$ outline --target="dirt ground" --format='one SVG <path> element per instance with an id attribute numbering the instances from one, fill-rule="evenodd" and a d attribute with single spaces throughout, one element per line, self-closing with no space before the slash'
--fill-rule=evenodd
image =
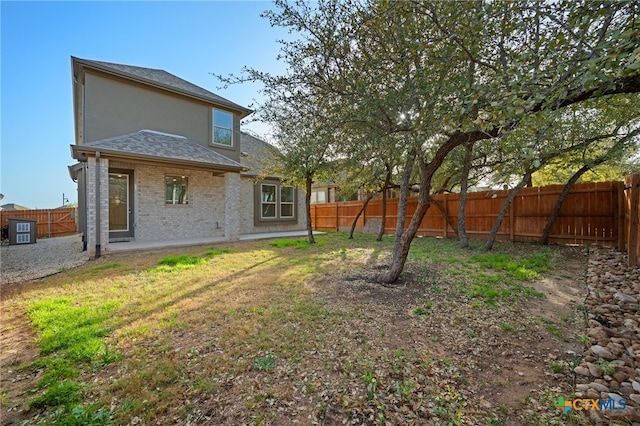
<path id="1" fill-rule="evenodd" d="M 411 348 L 430 352 L 434 359 L 444 359 L 458 370 L 444 369 L 442 382 L 446 383 L 453 376 L 457 376 L 456 383 L 466 401 L 468 412 L 496 409 L 506 414 L 506 425 L 536 424 L 542 421 L 555 401 L 550 393 L 569 395 L 572 391 L 572 376 L 567 369 L 575 354 L 580 355 L 584 349 L 577 336 L 584 333 L 587 318 L 583 308 L 586 291 L 587 250 L 579 247 L 568 247 L 559 251 L 561 258 L 556 260 L 554 272 L 541 279 L 527 284 L 544 294 L 544 298 L 523 298 L 506 304 L 470 306 L 460 300 L 461 296 L 455 281 L 448 282 L 441 270 L 447 266 L 431 264 L 426 268 L 414 263 L 408 265 L 403 281 L 397 286 L 385 287 L 372 283 L 373 274 L 367 272 L 354 274 L 343 280 L 321 280 L 315 286 L 317 297 L 329 301 L 331 306 L 347 310 L 357 306 L 376 305 L 375 319 L 369 327 L 386 328 L 385 344 L 391 347 Z M 433 301 L 428 314 L 423 317 L 408 314 L 420 299 Z M 563 373 L 553 373 L 549 367 L 553 362 L 564 367 Z"/>
<path id="2" fill-rule="evenodd" d="M 372 264 L 366 269 L 326 276 L 311 283 L 313 297 L 336 310 L 362 312 L 362 321 L 349 324 L 349 328 L 335 330 L 336 338 L 347 335 L 352 346 L 368 341 L 371 350 L 427 352 L 433 363 L 430 380 L 439 384 L 454 401 L 463 408 L 462 418 L 475 419 L 461 424 L 487 424 L 487 413 L 498 413 L 502 420 L 495 424 L 518 425 L 543 423 L 551 419 L 549 424 L 563 424 L 553 406 L 557 395 L 570 395 L 573 383 L 568 367 L 575 353 L 581 354 L 584 348 L 578 337 L 585 331 L 586 317 L 582 309 L 586 291 L 587 249 L 568 247 L 557 251 L 556 268 L 542 279 L 526 283 L 545 295 L 541 298 L 520 297 L 493 305 L 472 303 L 459 289 L 467 284 L 444 272 L 448 265 L 409 263 L 399 285 L 383 286 L 372 282 L 378 267 Z M 3 406 L 0 421 L 2 425 L 18 424 L 29 417 L 18 411 L 6 411 L 15 405 L 6 403 L 34 385 L 39 378 L 31 372 L 22 372 L 19 367 L 36 359 L 38 355 L 33 332 L 24 316 L 18 315 L 9 324 L 3 320 L 0 342 L 1 389 L 10 389 L 8 394 L 2 395 Z M 334 401 L 313 422 L 319 424 L 342 424 L 341 407 Z M 2 311 L 10 310 L 12 295 L 19 294 L 24 286 L 39 286 L 40 281 L 10 285 L 2 290 Z M 296 413 L 283 406 L 281 418 L 307 423 L 309 416 L 307 412 Z M 194 399 L 191 404 L 201 405 L 199 412 L 210 413 L 211 424 L 215 424 L 217 417 L 211 415 L 210 401 Z M 225 398 L 226 403 L 245 405 L 245 396 L 229 393 Z M 339 381 L 338 373 L 326 372 L 327 395 L 337 391 L 330 384 L 332 379 Z M 429 307 L 427 315 L 415 315 L 415 308 L 427 303 Z M 360 408 L 354 407 L 352 418 L 366 418 L 367 414 L 355 412 Z M 565 367 L 563 372 L 553 372 L 549 365 L 555 364 Z M 290 392 L 284 389 L 288 384 L 282 382 L 282 394 Z M 315 371 L 316 366 L 309 364 L 309 369 Z M 108 368 L 103 374 L 113 374 Z"/>

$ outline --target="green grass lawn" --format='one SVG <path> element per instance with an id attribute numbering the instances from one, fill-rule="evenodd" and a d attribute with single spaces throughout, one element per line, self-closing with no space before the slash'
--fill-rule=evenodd
<path id="1" fill-rule="evenodd" d="M 25 424 L 167 424 L 208 421 L 214 424 L 335 424 L 396 424 L 432 421 L 441 424 L 464 424 L 480 419 L 487 424 L 503 424 L 511 408 L 497 404 L 479 411 L 473 398 L 476 387 L 486 386 L 493 378 L 470 376 L 474 362 L 454 353 L 443 355 L 448 345 L 483 344 L 482 338 L 522 339 L 524 328 L 540 334 L 552 327 L 514 308 L 545 297 L 531 286 L 543 273 L 554 270 L 554 249 L 521 246 L 516 252 L 501 244 L 494 253 L 459 249 L 455 241 L 420 238 L 413 243 L 407 268 L 398 287 L 388 288 L 372 282 L 391 257 L 392 240 L 361 236 L 349 241 L 343 233 L 318 236 L 316 246 L 300 240 L 271 240 L 111 256 L 25 286 L 21 292 L 3 299 L 3 331 L 8 332 L 28 320 L 38 354 L 35 361 L 8 360 L 2 369 L 32 377 L 28 387 L 13 393 L 9 380 L 2 382 L 3 407 L 12 407 Z M 563 337 L 547 331 L 548 338 L 558 340 Z M 536 416 L 525 420 L 535 424 Z"/>

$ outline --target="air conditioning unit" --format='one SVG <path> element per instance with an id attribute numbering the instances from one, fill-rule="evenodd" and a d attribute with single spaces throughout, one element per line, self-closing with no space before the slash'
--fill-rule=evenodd
<path id="1" fill-rule="evenodd" d="M 9 226 L 9 245 L 28 244 L 36 243 L 37 231 L 37 224 L 36 220 L 20 218 L 8 218 Z"/>

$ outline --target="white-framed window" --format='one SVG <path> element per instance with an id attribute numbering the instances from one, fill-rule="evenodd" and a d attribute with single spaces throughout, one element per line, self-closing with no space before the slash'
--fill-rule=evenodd
<path id="1" fill-rule="evenodd" d="M 261 194 L 260 198 L 261 202 L 261 219 L 273 219 L 277 218 L 277 185 L 269 184 L 261 184 Z"/>
<path id="2" fill-rule="evenodd" d="M 222 110 L 212 109 L 212 120 L 213 124 L 212 143 L 232 147 L 233 145 L 233 114 Z"/>
<path id="3" fill-rule="evenodd" d="M 256 226 L 278 224 L 286 224 L 297 221 L 297 190 L 292 186 L 286 185 L 277 180 L 270 179 L 259 182 L 254 188 L 255 193 L 254 198 L 254 223 Z"/>
<path id="4" fill-rule="evenodd" d="M 314 204 L 317 203 L 326 203 L 326 192 L 323 190 L 312 190 L 311 194 L 311 198 L 310 202 Z"/>
<path id="5" fill-rule="evenodd" d="M 181 204 L 189 204 L 188 177 L 184 176 L 165 176 L 165 200 L 166 204 L 176 205 Z"/>
<path id="6" fill-rule="evenodd" d="M 17 244 L 21 244 L 30 243 L 30 234 L 28 233 L 24 233 L 22 234 L 17 234 L 16 237 L 16 242 Z"/>
<path id="7" fill-rule="evenodd" d="M 30 232 L 30 223 L 28 222 L 18 222 L 16 225 L 16 232 L 21 233 L 26 233 Z"/>
<path id="8" fill-rule="evenodd" d="M 294 187 L 288 186 L 280 186 L 280 218 L 294 218 Z"/>

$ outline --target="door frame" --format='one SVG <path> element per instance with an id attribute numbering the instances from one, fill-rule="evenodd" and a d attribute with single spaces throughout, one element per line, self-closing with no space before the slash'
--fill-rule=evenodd
<path id="1" fill-rule="evenodd" d="M 117 169 L 109 169 L 109 176 L 114 175 L 128 175 L 128 181 L 128 229 L 124 231 L 109 231 L 109 237 L 110 241 L 119 240 L 130 240 L 134 238 L 134 179 L 134 171 L 129 169 Z"/>

